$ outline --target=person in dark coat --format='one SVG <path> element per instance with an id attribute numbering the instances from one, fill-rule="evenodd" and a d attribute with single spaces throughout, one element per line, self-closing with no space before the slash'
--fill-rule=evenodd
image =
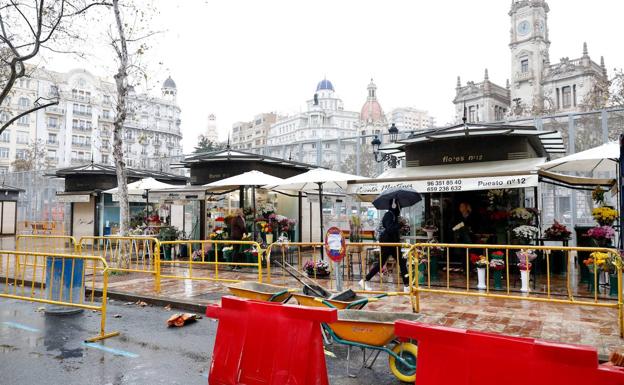
<path id="1" fill-rule="evenodd" d="M 237 209 L 234 216 L 231 218 L 230 229 L 230 239 L 238 241 L 242 240 L 246 230 L 244 215 L 242 209 Z M 243 262 L 243 257 L 241 251 L 243 245 L 239 244 L 232 245 L 233 249 L 232 256 L 233 262 L 238 263 Z M 240 269 L 240 266 L 234 266 L 232 270 Z"/>
<path id="2" fill-rule="evenodd" d="M 389 257 L 393 256 L 399 265 L 405 292 L 409 292 L 409 285 L 408 272 L 405 259 L 400 254 L 400 247 L 392 246 L 381 246 L 381 266 L 379 261 L 375 261 L 365 278 L 359 282 L 360 286 L 365 290 L 369 291 L 371 288 L 368 283 L 380 270 L 382 265 L 385 265 Z M 383 231 L 381 232 L 379 242 L 382 243 L 400 243 L 400 232 L 401 226 L 399 222 L 400 210 L 397 203 L 393 202 L 392 208 L 385 213 L 382 219 L 382 225 Z"/>

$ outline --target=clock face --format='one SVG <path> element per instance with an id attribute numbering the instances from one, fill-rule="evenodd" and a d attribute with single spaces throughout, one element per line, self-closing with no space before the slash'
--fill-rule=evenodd
<path id="1" fill-rule="evenodd" d="M 523 36 L 528 34 L 531 26 L 529 21 L 525 20 L 522 20 L 517 26 L 517 30 L 519 35 Z"/>

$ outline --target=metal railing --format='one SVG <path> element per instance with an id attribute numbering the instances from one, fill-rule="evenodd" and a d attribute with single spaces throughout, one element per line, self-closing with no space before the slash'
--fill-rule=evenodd
<path id="1" fill-rule="evenodd" d="M 80 254 L 96 255 L 106 260 L 109 266 L 108 269 L 113 272 L 138 273 L 146 273 L 154 276 L 154 289 L 156 293 L 160 292 L 160 244 L 158 239 L 153 237 L 137 236 L 84 236 L 79 239 L 77 246 Z"/>
<path id="2" fill-rule="evenodd" d="M 459 244 L 420 243 L 412 246 L 409 252 L 408 267 L 411 285 L 412 309 L 416 312 L 420 311 L 420 293 L 484 297 L 583 306 L 589 306 L 616 309 L 618 313 L 618 324 L 620 336 L 624 338 L 624 318 L 622 296 L 622 269 L 620 256 L 617 250 L 606 248 L 551 246 L 511 245 Z M 600 278 L 596 271 L 589 276 L 588 289 L 584 294 L 581 290 L 574 291 L 572 280 L 573 273 L 571 253 L 604 253 L 616 262 L 614 273 L 618 281 L 610 284 L 618 286 L 616 296 L 611 298 L 600 293 Z M 517 264 L 523 262 L 529 269 L 523 268 L 526 272 L 537 268 L 533 259 L 526 256 L 520 261 L 515 252 L 528 250 L 542 254 L 545 270 L 541 290 L 530 290 L 522 291 L 511 288 L 511 277 L 515 274 L 515 270 L 521 271 Z M 553 252 L 563 253 L 566 268 L 564 291 L 553 290 Z M 494 251 L 500 251 L 504 256 L 504 266 L 501 271 L 504 276 L 505 287 L 493 289 L 490 283 L 495 269 L 491 267 L 492 255 Z M 471 267 L 471 253 L 485 260 L 485 278 L 484 287 L 478 288 L 475 284 L 476 275 Z M 438 260 L 432 262 L 432 251 L 442 258 L 442 264 L 446 272 L 444 282 L 435 282 L 431 274 L 433 263 L 438 264 Z M 465 273 L 465 280 L 459 280 L 451 277 L 452 259 L 463 266 Z M 536 281 L 541 275 L 534 274 L 532 280 Z"/>
<path id="3" fill-rule="evenodd" d="M 15 236 L 15 249 L 18 251 L 39 251 L 52 252 L 73 253 L 78 252 L 78 244 L 73 236 L 61 235 L 43 235 L 35 234 L 31 235 L 27 234 L 21 234 Z"/>
<path id="4" fill-rule="evenodd" d="M 175 259 L 165 259 L 160 262 L 160 278 L 171 279 L 182 279 L 227 282 L 239 282 L 239 279 L 230 279 L 219 277 L 219 267 L 240 268 L 257 268 L 257 282 L 262 283 L 263 279 L 263 262 L 264 251 L 257 242 L 249 241 L 221 240 L 181 240 L 179 241 L 164 241 L 159 243 L 165 253 L 177 246 L 181 258 Z M 235 253 L 251 262 L 241 262 L 233 260 Z M 170 274 L 162 274 L 165 269 L 170 270 Z M 175 273 L 181 269 L 181 274 Z M 187 250 L 180 251 L 183 247 Z"/>
<path id="5" fill-rule="evenodd" d="M 109 269 L 104 259 L 96 256 L 74 255 L 69 254 L 21 251 L 12 251 L 0 250 L 0 298 L 43 303 L 51 305 L 89 310 L 100 313 L 100 330 L 98 335 L 86 340 L 92 342 L 118 335 L 119 332 L 106 333 L 107 290 Z M 96 303 L 95 296 L 96 289 L 101 290 L 101 301 Z"/>

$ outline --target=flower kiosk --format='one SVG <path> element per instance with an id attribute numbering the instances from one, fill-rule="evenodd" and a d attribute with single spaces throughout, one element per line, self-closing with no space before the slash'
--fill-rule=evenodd
<path id="1" fill-rule="evenodd" d="M 484 124 L 462 124 L 411 135 L 386 147 L 403 157 L 400 168 L 389 168 L 376 179 L 349 182 L 348 192 L 369 201 L 371 196 L 393 187 L 409 187 L 423 194 L 423 213 L 428 229 L 435 229 L 434 240 L 443 243 L 480 244 L 537 244 L 540 231 L 538 200 L 538 166 L 542 164 L 554 153 L 565 152 L 560 133 L 552 131 L 542 131 L 532 126 L 523 126 Z M 486 262 L 481 249 L 470 250 L 469 263 L 473 266 L 466 266 L 466 253 L 459 248 L 451 250 L 449 258 L 452 269 L 485 268 Z M 524 271 L 528 273 L 535 264 L 532 253 L 523 251 L 508 259 L 515 272 Z M 490 252 L 490 275 L 494 272 L 496 287 L 500 286 L 500 275 L 505 270 L 504 259 L 494 257 Z"/>

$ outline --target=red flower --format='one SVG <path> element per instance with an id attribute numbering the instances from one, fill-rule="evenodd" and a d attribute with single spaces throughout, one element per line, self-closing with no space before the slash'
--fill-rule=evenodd
<path id="1" fill-rule="evenodd" d="M 472 264 L 474 264 L 478 261 L 480 260 L 480 255 L 475 253 L 470 253 L 470 260 Z"/>

